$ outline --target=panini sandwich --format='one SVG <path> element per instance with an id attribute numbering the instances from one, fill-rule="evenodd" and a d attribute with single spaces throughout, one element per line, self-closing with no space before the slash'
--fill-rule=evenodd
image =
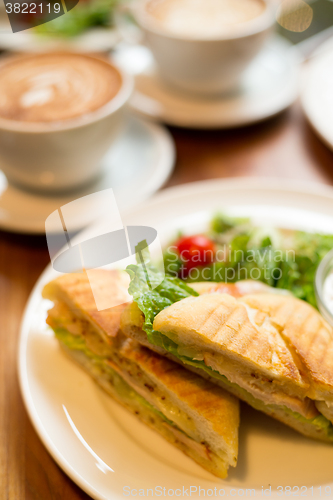
<path id="1" fill-rule="evenodd" d="M 216 385 L 142 346 L 135 341 L 124 336 L 120 330 L 120 317 L 126 305 L 121 305 L 105 311 L 97 311 L 87 275 L 83 273 L 64 275 L 45 286 L 43 296 L 54 303 L 53 308 L 49 310 L 47 322 L 52 328 L 62 347 L 68 355 L 89 373 L 92 377 L 108 394 L 134 414 L 143 422 L 155 430 L 203 467 L 220 478 L 226 477 L 229 466 L 235 466 L 237 462 L 238 447 L 239 403 L 235 397 Z M 94 277 L 94 288 L 121 298 L 125 285 L 127 290 L 128 278 L 126 273 L 115 271 L 97 271 Z"/>
<path id="2" fill-rule="evenodd" d="M 122 315 L 122 329 L 124 333 L 157 352 L 185 366 L 229 391 L 255 408 L 285 423 L 306 436 L 333 443 L 333 330 L 312 306 L 286 293 L 274 293 L 275 289 L 262 285 L 240 282 L 234 285 L 206 283 L 188 286 L 180 280 L 166 277 L 158 287 L 153 290 L 146 286 L 140 266 L 129 266 L 128 271 L 132 278 L 129 290 L 134 297 L 134 302 L 125 309 Z"/>

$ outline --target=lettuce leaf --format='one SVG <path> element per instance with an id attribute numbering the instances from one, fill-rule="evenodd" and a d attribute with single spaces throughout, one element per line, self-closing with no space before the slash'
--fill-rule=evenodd
<path id="1" fill-rule="evenodd" d="M 79 35 L 92 28 L 98 26 L 109 27 L 114 25 L 114 18 L 115 10 L 120 0 L 94 0 L 87 2 L 83 2 L 68 12 L 64 15 L 50 21 L 34 29 L 34 32 L 39 35 L 48 35 L 64 37 L 73 37 Z"/>
<path id="2" fill-rule="evenodd" d="M 153 344 L 164 348 L 168 350 L 176 349 L 177 345 L 165 336 L 158 332 L 154 332 L 153 325 L 154 319 L 159 312 L 176 302 L 190 296 L 198 296 L 198 293 L 181 280 L 173 277 L 165 277 L 163 280 L 163 275 L 151 265 L 149 265 L 149 280 L 147 280 L 147 267 L 140 264 L 138 265 L 129 265 L 126 270 L 131 278 L 129 292 L 133 297 L 139 308 L 144 315 L 144 322 L 143 329 L 147 334 L 149 341 Z"/>

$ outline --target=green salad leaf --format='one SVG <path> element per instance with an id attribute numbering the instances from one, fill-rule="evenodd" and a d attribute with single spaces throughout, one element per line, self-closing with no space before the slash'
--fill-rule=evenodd
<path id="1" fill-rule="evenodd" d="M 213 263 L 207 264 L 203 267 L 197 266 L 194 274 L 182 275 L 182 261 L 173 244 L 164 251 L 164 262 L 166 273 L 172 276 L 181 276 L 188 282 L 208 281 L 233 283 L 241 280 L 250 279 L 258 280 L 272 287 L 289 290 L 297 297 L 317 307 L 314 286 L 315 273 L 320 262 L 327 252 L 333 248 L 333 235 L 319 234 L 273 228 L 255 227 L 249 219 L 233 218 L 219 214 L 213 218 L 207 235 L 215 244 L 219 257 Z"/>
<path id="2" fill-rule="evenodd" d="M 129 292 L 133 297 L 139 308 L 144 315 L 145 320 L 143 328 L 147 335 L 150 342 L 168 350 L 176 347 L 176 344 L 160 333 L 153 330 L 153 321 L 158 313 L 167 307 L 180 300 L 190 296 L 197 296 L 198 294 L 182 280 L 172 277 L 164 276 L 151 264 L 129 265 L 126 269 L 131 279 L 129 288 Z"/>
<path id="3" fill-rule="evenodd" d="M 113 17 L 114 11 L 120 0 L 91 0 L 80 4 L 65 14 L 53 20 L 39 26 L 34 29 L 35 34 L 48 35 L 48 34 L 65 37 L 71 37 L 76 36 L 93 27 L 99 26 L 106 27 L 113 26 L 114 22 Z"/>

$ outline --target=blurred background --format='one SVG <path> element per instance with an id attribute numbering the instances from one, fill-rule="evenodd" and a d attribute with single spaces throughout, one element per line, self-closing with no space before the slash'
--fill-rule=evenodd
<path id="1" fill-rule="evenodd" d="M 141 0 L 80 0 L 79 4 L 65 15 L 60 17 L 26 33 L 26 37 L 34 37 L 36 42 L 42 46 L 47 41 L 47 37 L 66 39 L 69 44 L 77 37 L 88 34 L 101 37 L 112 31 L 118 37 L 109 37 L 109 43 L 114 43 L 121 38 L 130 39 L 134 36 L 138 37 L 139 33 L 135 29 L 135 21 L 132 11 L 135 6 Z M 276 12 L 277 31 L 293 43 L 298 44 L 320 33 L 323 35 L 317 38 L 317 42 L 329 37 L 333 33 L 329 30 L 333 25 L 333 2 L 328 0 L 271 0 Z M 13 34 L 5 9 L 5 0 L 0 3 L 0 34 Z M 19 14 L 28 29 L 34 26 L 36 17 L 28 14 Z M 18 49 L 27 50 L 24 38 L 15 42 L 13 36 L 11 41 L 7 40 L 8 46 L 13 45 Z M 37 16 L 42 20 L 43 14 Z M 23 4 L 23 0 L 16 2 Z M 2 45 L 6 45 L 5 39 Z"/>

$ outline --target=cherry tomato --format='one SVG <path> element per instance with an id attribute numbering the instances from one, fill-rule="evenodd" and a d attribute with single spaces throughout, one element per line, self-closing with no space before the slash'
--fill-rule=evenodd
<path id="1" fill-rule="evenodd" d="M 199 266 L 203 266 L 211 263 L 214 261 L 215 251 L 215 245 L 210 239 L 203 235 L 196 235 L 192 236 L 185 236 L 178 240 L 175 244 L 181 258 L 183 265 L 187 272 L 191 269 Z"/>

